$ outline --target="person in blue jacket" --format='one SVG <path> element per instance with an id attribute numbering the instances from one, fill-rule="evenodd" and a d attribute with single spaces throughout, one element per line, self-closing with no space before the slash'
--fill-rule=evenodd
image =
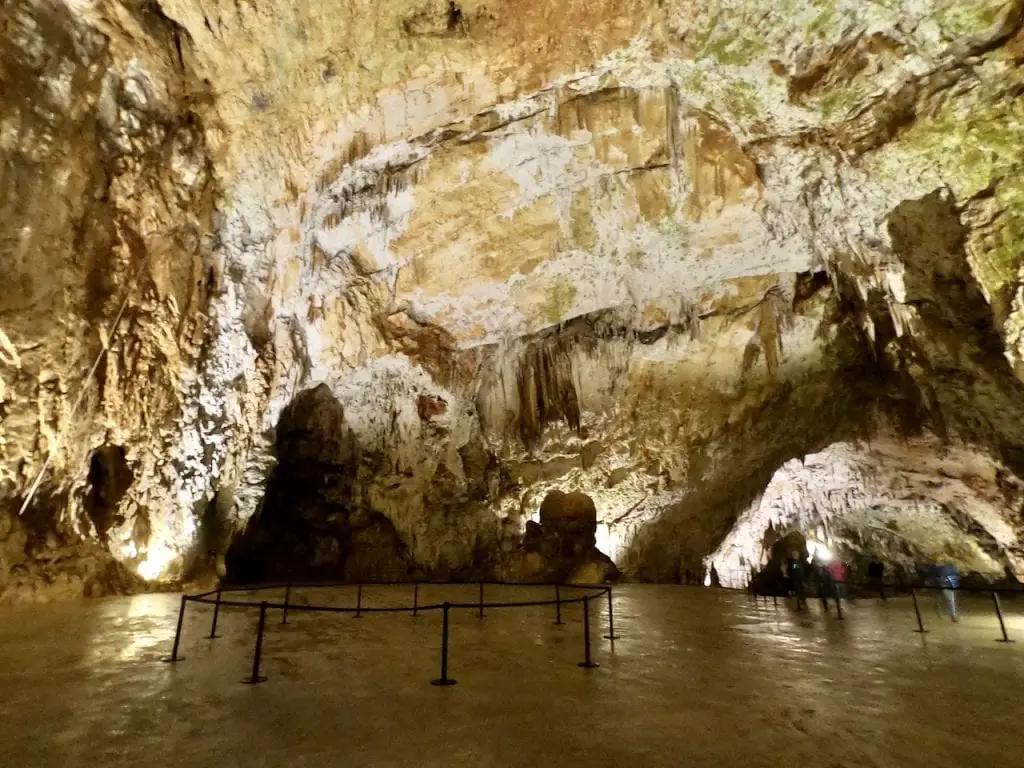
<path id="1" fill-rule="evenodd" d="M 960 586 L 958 571 L 955 566 L 949 563 L 936 565 L 929 569 L 930 580 L 941 589 L 942 599 L 946 611 L 954 622 L 958 622 L 959 618 L 956 594 L 955 590 Z"/>

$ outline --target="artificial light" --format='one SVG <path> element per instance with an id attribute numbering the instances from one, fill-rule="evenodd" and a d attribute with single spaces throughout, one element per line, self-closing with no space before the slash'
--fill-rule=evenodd
<path id="1" fill-rule="evenodd" d="M 835 558 L 834 554 L 825 544 L 813 541 L 807 541 L 808 561 L 816 559 L 821 562 L 830 562 Z"/>

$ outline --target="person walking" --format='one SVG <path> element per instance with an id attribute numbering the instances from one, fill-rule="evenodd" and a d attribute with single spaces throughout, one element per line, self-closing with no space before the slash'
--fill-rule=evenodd
<path id="1" fill-rule="evenodd" d="M 846 597 L 846 592 L 847 570 L 845 563 L 838 558 L 834 558 L 830 562 L 826 563 L 825 568 L 828 573 L 832 587 L 831 596 L 837 601 Z"/>
<path id="2" fill-rule="evenodd" d="M 806 566 L 798 551 L 793 551 L 788 561 L 788 569 L 791 586 L 796 597 L 797 610 L 803 610 L 806 606 L 806 595 L 805 586 Z"/>
<path id="3" fill-rule="evenodd" d="M 959 616 L 956 591 L 960 584 L 959 575 L 955 565 L 948 563 L 934 565 L 930 570 L 930 575 L 935 587 L 939 588 L 941 596 L 941 604 L 945 611 L 954 622 L 959 622 Z"/>

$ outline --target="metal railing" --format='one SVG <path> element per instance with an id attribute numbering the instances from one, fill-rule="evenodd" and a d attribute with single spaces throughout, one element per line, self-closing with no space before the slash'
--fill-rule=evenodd
<path id="1" fill-rule="evenodd" d="M 407 612 L 414 618 L 424 612 L 437 611 L 442 613 L 440 677 L 431 681 L 436 686 L 450 686 L 457 682 L 449 676 L 449 657 L 450 613 L 455 610 L 475 610 L 479 619 L 484 619 L 486 609 L 499 609 L 537 607 L 555 607 L 555 625 L 562 626 L 562 606 L 582 603 L 583 659 L 577 666 L 588 669 L 599 667 L 592 655 L 590 620 L 590 603 L 606 595 L 609 633 L 603 637 L 609 640 L 613 650 L 615 640 L 619 638 L 614 629 L 613 591 L 611 585 L 585 585 L 550 583 L 481 581 L 477 582 L 414 582 L 330 582 L 290 582 L 279 584 L 223 587 L 194 595 L 182 595 L 171 655 L 161 660 L 170 663 L 185 661 L 180 649 L 186 609 L 190 603 L 213 606 L 208 639 L 216 639 L 220 612 L 223 607 L 259 610 L 251 672 L 242 682 L 252 684 L 264 682 L 268 678 L 260 673 L 268 611 L 281 611 L 281 625 L 287 624 L 289 612 L 352 614 L 352 618 L 361 619 L 366 614 Z M 355 606 L 341 606 L 298 603 L 293 600 L 293 590 L 353 587 L 357 588 Z M 487 602 L 484 588 L 488 586 L 523 587 L 554 589 L 554 599 L 544 600 Z M 412 589 L 411 606 L 368 606 L 363 603 L 363 585 L 375 587 L 408 587 Z M 420 587 L 465 587 L 474 583 L 478 585 L 477 601 L 444 601 L 439 603 L 421 604 L 419 600 Z M 282 601 L 236 599 L 236 595 L 248 593 L 262 593 L 284 590 Z M 563 597 L 562 590 L 572 590 L 585 594 L 571 597 Z"/>
<path id="2" fill-rule="evenodd" d="M 910 592 L 917 625 L 913 631 L 920 634 L 926 634 L 917 593 L 930 591 L 990 595 L 1000 628 L 1001 636 L 996 641 L 1006 643 L 1013 643 L 1008 634 L 999 594 L 1024 594 L 1024 589 L 1008 587 L 987 587 L 959 586 L 955 587 L 926 583 L 902 583 L 833 581 L 814 579 L 803 582 L 808 591 L 816 587 L 823 609 L 827 613 L 829 609 L 829 598 L 835 603 L 837 620 L 844 620 L 842 601 L 839 588 L 845 590 L 851 588 L 871 594 L 877 593 L 883 601 L 887 600 L 886 590 L 891 594 Z M 769 596 L 777 608 L 778 596 L 789 597 L 766 591 L 758 591 L 751 585 L 747 591 L 756 604 L 761 599 L 766 606 Z M 801 599 L 806 601 L 807 596 L 797 596 L 798 606 Z"/>

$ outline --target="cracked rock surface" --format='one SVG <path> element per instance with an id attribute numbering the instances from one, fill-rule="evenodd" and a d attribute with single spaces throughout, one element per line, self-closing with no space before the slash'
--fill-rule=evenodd
<path id="1" fill-rule="evenodd" d="M 509 575 L 528 556 L 522 536 L 549 491 L 585 492 L 596 504 L 596 545 L 629 578 L 676 581 L 714 561 L 719 569 L 758 560 L 762 524 L 817 526 L 866 554 L 866 532 L 893 519 L 915 542 L 875 548 L 895 563 L 946 556 L 977 572 L 1024 575 L 1019 538 L 1024 452 L 1023 174 L 1024 4 L 1021 0 L 713 0 L 572 0 L 358 0 L 337 7 L 307 0 L 105 0 L 101 2 L 11 0 L 0 9 L 0 335 L 0 601 L 132 590 L 140 583 L 230 573 L 232 544 L 267 535 L 249 521 L 271 521 L 296 542 L 291 556 L 347 574 Z M 820 489 L 834 487 L 842 499 L 823 502 Z"/>

